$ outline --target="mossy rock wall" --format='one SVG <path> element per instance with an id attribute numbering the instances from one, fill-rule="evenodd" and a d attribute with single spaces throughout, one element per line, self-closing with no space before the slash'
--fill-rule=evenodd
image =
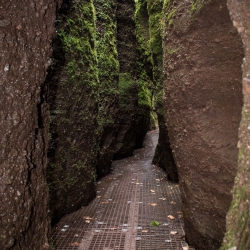
<path id="1" fill-rule="evenodd" d="M 151 124 L 155 129 L 156 123 L 158 123 L 159 131 L 159 141 L 154 155 L 153 163 L 166 170 L 169 178 L 174 181 L 178 181 L 178 175 L 169 141 L 167 126 L 165 119 L 163 103 L 163 63 L 162 59 L 163 55 L 162 40 L 163 16 L 163 1 L 139 0 L 136 3 L 136 13 L 135 13 L 137 41 L 138 45 L 138 52 L 140 60 L 138 64 L 139 73 L 141 85 L 148 89 L 148 97 L 151 108 Z M 158 118 L 154 117 L 156 112 Z M 158 122 L 155 122 L 157 118 Z"/>
<path id="2" fill-rule="evenodd" d="M 116 1 L 112 0 L 107 1 L 105 0 L 94 0 L 94 4 L 96 11 L 96 25 L 97 32 L 96 39 L 96 43 L 98 66 L 99 85 L 98 90 L 99 94 L 98 111 L 98 118 L 97 118 L 99 130 L 98 131 L 101 139 L 96 168 L 98 178 L 110 173 L 113 156 L 115 152 L 115 140 L 118 127 L 117 119 L 118 113 L 119 89 L 118 91 L 119 69 L 119 63 L 118 58 L 116 37 L 117 33 L 116 16 Z"/>
<path id="3" fill-rule="evenodd" d="M 241 1 L 229 0 L 228 5 L 231 15 L 234 24 L 242 38 L 245 50 L 245 57 L 243 61 L 244 62 L 242 67 L 243 71 L 243 79 L 242 79 L 244 99 L 244 105 L 242 113 L 242 117 L 240 126 L 238 147 L 239 149 L 238 170 L 233 190 L 233 199 L 227 218 L 227 232 L 225 237 L 223 246 L 219 249 L 223 250 L 234 249 L 241 250 L 250 249 L 250 206 L 249 202 L 250 198 L 250 187 L 249 183 L 250 173 L 250 147 L 249 149 L 250 135 L 249 125 L 250 117 L 250 87 L 249 89 L 250 80 L 250 15 L 249 17 L 250 3 L 248 0 Z"/>
<path id="4" fill-rule="evenodd" d="M 144 106 L 139 103 L 139 99 L 140 87 L 138 82 L 137 69 L 137 45 L 135 31 L 134 12 L 135 14 L 135 2 L 132 0 L 126 1 L 119 0 L 117 3 L 117 39 L 118 57 L 120 65 L 119 84 L 119 110 L 118 119 L 119 129 L 116 138 L 116 151 L 114 159 L 119 159 L 133 154 L 134 149 L 142 147 L 144 138 L 149 128 L 150 117 L 148 106 Z"/>
<path id="5" fill-rule="evenodd" d="M 237 154 L 238 129 L 241 117 L 242 101 L 241 81 L 242 77 L 241 68 L 243 53 L 242 42 L 230 18 L 226 0 L 196 1 L 166 0 L 164 7 L 165 16 L 164 45 L 164 94 L 166 121 L 168 126 L 169 136 L 178 170 L 183 209 L 186 236 L 189 243 L 197 249 L 214 250 L 218 249 L 221 245 L 226 228 L 226 215 L 232 199 L 231 192 L 237 169 Z"/>
<path id="6" fill-rule="evenodd" d="M 96 31 L 93 1 L 89 0 L 74 0 L 68 1 L 64 0 L 58 12 L 57 21 L 57 37 L 54 41 L 53 46 L 54 51 L 53 58 L 53 64 L 50 69 L 47 79 L 48 99 L 50 111 L 50 145 L 48 154 L 49 164 L 47 171 L 47 178 L 49 186 L 51 219 L 53 223 L 59 219 L 64 215 L 77 209 L 86 204 L 95 197 L 96 187 L 96 173 L 95 168 L 99 142 L 98 119 L 98 72 L 95 41 L 96 37 Z"/>
<path id="7" fill-rule="evenodd" d="M 9 249 L 17 250 L 22 249 L 49 249 L 48 240 L 48 231 L 49 225 L 47 212 L 48 208 L 48 192 L 45 177 L 45 172 L 47 160 L 46 154 L 48 141 L 47 130 L 46 105 L 42 91 L 47 69 L 52 50 L 50 46 L 52 37 L 55 33 L 54 24 L 56 17 L 56 2 L 51 0 L 37 1 L 33 0 L 27 1 L 13 0 L 11 1 L 1 1 L 0 34 L 0 49 L 1 53 L 0 64 L 0 129 L 1 133 L 0 142 L 1 147 L 0 158 L 0 249 L 4 250 Z"/>

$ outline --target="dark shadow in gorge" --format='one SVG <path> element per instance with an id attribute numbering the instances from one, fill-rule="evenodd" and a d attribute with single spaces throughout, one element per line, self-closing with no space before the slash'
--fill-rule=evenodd
<path id="1" fill-rule="evenodd" d="M 45 90 L 45 98 L 47 99 L 49 115 L 49 141 L 47 154 L 48 160 L 48 164 L 46 174 L 47 182 L 49 187 L 50 195 L 49 202 L 51 222 L 53 226 L 60 218 L 60 216 L 57 216 L 58 211 L 55 209 L 53 209 L 54 205 L 57 201 L 57 193 L 55 192 L 56 188 L 56 182 L 54 182 L 54 172 L 53 163 L 55 160 L 57 148 L 58 135 L 57 130 L 58 124 L 57 113 L 59 112 L 59 108 L 56 101 L 57 95 L 58 86 L 61 80 L 60 76 L 66 64 L 65 51 L 64 53 L 62 40 L 57 35 L 53 40 L 52 45 L 53 51 L 52 55 L 53 63 L 48 69 L 46 78 L 44 92 Z M 62 3 L 61 8 L 57 8 L 57 13 L 56 18 L 58 22 L 59 17 L 69 14 L 71 1 L 67 0 Z M 58 23 L 56 24 L 56 28 L 58 28 Z"/>

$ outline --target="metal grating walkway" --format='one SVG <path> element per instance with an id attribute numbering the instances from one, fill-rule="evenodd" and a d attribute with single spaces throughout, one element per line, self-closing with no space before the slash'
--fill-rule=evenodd
<path id="1" fill-rule="evenodd" d="M 134 156 L 113 163 L 113 173 L 102 179 L 98 184 L 97 198 L 86 207 L 84 207 L 76 212 L 66 216 L 61 220 L 53 230 L 52 238 L 55 250 L 160 250 L 191 250 L 185 241 L 184 235 L 180 196 L 178 185 L 168 181 L 164 172 L 157 167 L 151 164 L 154 151 L 158 138 L 158 131 L 152 131 L 147 134 L 145 141 L 145 148 L 136 151 Z"/>

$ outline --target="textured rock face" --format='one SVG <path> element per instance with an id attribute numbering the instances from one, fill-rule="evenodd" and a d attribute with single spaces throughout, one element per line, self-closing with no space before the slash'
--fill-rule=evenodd
<path id="1" fill-rule="evenodd" d="M 46 165 L 46 153 L 47 143 L 46 122 L 44 115 L 44 101 L 41 95 L 41 90 L 45 77 L 51 53 L 50 43 L 55 32 L 54 28 L 56 1 L 48 0 L 38 1 L 34 0 L 28 1 L 17 0 L 9 1 L 2 0 L 0 8 L 0 49 L 1 53 L 0 66 L 0 94 L 1 98 L 0 105 L 1 115 L 0 125 L 1 135 L 0 142 L 1 148 L 0 159 L 0 198 L 1 202 L 0 209 L 0 249 L 48 249 L 47 238 L 48 223 L 47 216 L 47 201 L 48 197 L 44 174 Z"/>
<path id="2" fill-rule="evenodd" d="M 140 60 L 139 74 L 140 80 L 148 90 L 150 102 L 156 111 L 158 117 L 159 131 L 159 141 L 154 155 L 153 163 L 166 170 L 169 178 L 174 181 L 178 181 L 178 175 L 176 166 L 173 158 L 172 151 L 170 146 L 167 128 L 165 120 L 164 110 L 162 102 L 163 77 L 162 68 L 162 59 L 163 53 L 162 48 L 161 25 L 163 1 L 138 0 L 136 3 L 136 12 L 135 16 L 138 52 Z M 154 120 L 151 118 L 151 125 L 155 126 Z M 154 117 L 153 111 L 150 117 Z"/>
<path id="3" fill-rule="evenodd" d="M 235 249 L 240 250 L 250 249 L 250 237 L 249 239 L 250 231 L 250 206 L 249 202 L 250 196 L 250 188 L 249 184 L 250 172 L 250 152 L 249 148 L 250 136 L 249 124 L 250 110 L 250 87 L 249 89 L 250 82 L 250 35 L 249 31 L 250 25 L 250 17 L 249 13 L 250 7 L 250 2 L 247 0 L 242 1 L 230 0 L 228 3 L 228 7 L 234 24 L 242 38 L 245 49 L 245 57 L 242 69 L 243 69 L 243 78 L 242 82 L 243 86 L 244 104 L 239 134 L 240 139 L 238 144 L 239 150 L 239 163 L 237 176 L 235 180 L 235 185 L 233 191 L 233 199 L 230 210 L 227 216 L 227 232 L 222 249 L 221 250 Z"/>
<path id="4" fill-rule="evenodd" d="M 116 32 L 117 28 L 116 21 L 116 1 L 112 0 L 107 1 L 105 0 L 94 0 L 95 10 L 96 8 L 97 44 L 97 58 L 98 62 L 99 90 L 99 111 L 98 118 L 99 132 L 101 139 L 96 168 L 98 178 L 110 173 L 113 156 L 115 152 L 115 141 L 118 128 L 117 118 L 118 112 L 118 89 L 119 67 L 116 38 Z"/>
<path id="5" fill-rule="evenodd" d="M 243 55 L 242 42 L 231 21 L 225 0 L 221 1 L 207 1 L 202 6 L 202 1 L 168 1 L 165 7 L 165 15 L 164 60 L 165 82 L 165 95 L 166 115 L 171 145 L 178 169 L 183 205 L 183 211 L 187 240 L 198 249 L 219 249 L 225 230 L 225 217 L 231 201 L 231 191 L 237 167 L 237 153 L 238 129 L 241 116 L 242 103 L 241 84 L 241 66 Z"/>
<path id="6" fill-rule="evenodd" d="M 178 174 L 177 167 L 174 160 L 170 143 L 168 133 L 164 111 L 162 102 L 160 105 L 159 103 L 157 109 L 157 113 L 159 128 L 159 138 L 155 153 L 153 160 L 153 164 L 157 165 L 166 171 L 168 177 L 171 181 L 178 182 Z"/>
<path id="7" fill-rule="evenodd" d="M 48 100 L 50 111 L 50 142 L 48 155 L 49 159 L 49 163 L 47 172 L 50 194 L 50 207 L 52 222 L 54 223 L 65 214 L 74 211 L 87 204 L 95 195 L 95 168 L 98 146 L 99 142 L 97 117 L 98 113 L 98 80 L 96 50 L 94 45 L 96 28 L 95 24 L 93 3 L 91 0 L 73 1 L 64 0 L 58 12 L 57 33 L 58 35 L 53 44 L 54 51 L 53 56 L 53 64 L 50 70 L 46 83 L 48 90 Z"/>
<path id="8" fill-rule="evenodd" d="M 142 147 L 144 138 L 149 127 L 150 122 L 149 109 L 146 108 L 140 105 L 138 94 L 140 90 L 137 81 L 137 54 L 135 30 L 134 15 L 135 7 L 135 3 L 133 0 L 125 1 L 119 0 L 117 3 L 117 41 L 118 59 L 120 64 L 119 87 L 119 118 L 118 117 L 119 129 L 116 138 L 116 152 L 114 158 L 117 159 L 132 155 L 135 148 Z"/>

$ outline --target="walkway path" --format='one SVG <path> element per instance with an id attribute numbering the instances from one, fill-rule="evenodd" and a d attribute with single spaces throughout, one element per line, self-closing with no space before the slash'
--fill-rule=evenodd
<path id="1" fill-rule="evenodd" d="M 151 164 L 154 151 L 158 138 L 158 131 L 152 131 L 147 134 L 145 141 L 145 148 L 136 151 L 134 156 L 113 163 L 113 173 L 102 179 L 98 184 L 98 197 L 88 206 L 83 208 L 76 212 L 66 216 L 61 220 L 53 232 L 54 246 L 56 250 L 67 250 L 71 249 L 86 250 L 188 250 L 188 247 L 184 240 L 183 222 L 181 211 L 181 205 L 179 189 L 178 185 L 168 181 L 164 172 L 157 167 Z"/>

